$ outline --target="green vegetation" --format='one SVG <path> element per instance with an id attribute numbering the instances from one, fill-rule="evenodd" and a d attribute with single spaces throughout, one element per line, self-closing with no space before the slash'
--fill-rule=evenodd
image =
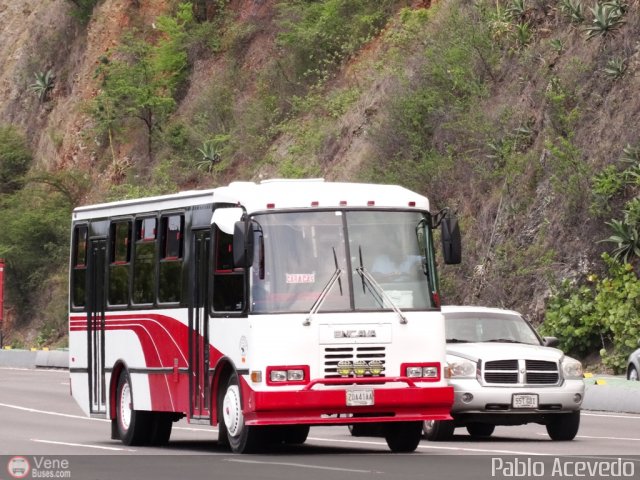
<path id="1" fill-rule="evenodd" d="M 79 19 L 83 22 L 87 22 L 91 16 L 94 8 L 98 1 L 99 0 L 69 0 L 74 6 L 73 14 Z M 134 0 L 135 3 L 139 0 Z"/>
<path id="2" fill-rule="evenodd" d="M 20 188 L 22 184 L 22 178 L 28 170 L 32 162 L 32 155 L 24 135 L 16 128 L 10 125 L 0 125 L 0 194 L 4 194 L 11 193 Z"/>
<path id="3" fill-rule="evenodd" d="M 626 11 L 626 7 L 619 0 L 611 2 L 597 3 L 595 7 L 590 9 L 593 15 L 592 25 L 586 28 L 587 35 L 587 39 L 591 39 L 598 36 L 605 37 L 611 35 L 623 25 L 624 21 L 624 15 Z"/>
<path id="4" fill-rule="evenodd" d="M 546 320 L 540 329 L 543 334 L 557 336 L 560 340 L 560 348 L 568 353 L 582 357 L 599 350 L 605 365 L 617 372 L 624 371 L 629 353 L 637 348 L 637 341 L 640 336 L 640 328 L 636 320 L 640 315 L 640 280 L 630 264 L 617 262 L 605 254 L 603 258 L 607 268 L 606 275 L 601 279 L 594 275 L 589 275 L 590 285 L 581 287 L 577 290 L 566 283 L 552 296 L 548 304 Z"/>
<path id="5" fill-rule="evenodd" d="M 35 78 L 35 82 L 29 85 L 28 89 L 37 95 L 41 103 L 46 101 L 48 96 L 49 92 L 53 89 L 54 85 L 55 76 L 51 70 L 44 72 L 38 72 L 34 73 Z"/>

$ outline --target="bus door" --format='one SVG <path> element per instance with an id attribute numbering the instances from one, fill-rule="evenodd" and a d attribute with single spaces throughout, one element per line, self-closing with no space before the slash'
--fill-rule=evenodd
<path id="1" fill-rule="evenodd" d="M 191 296 L 192 300 L 189 311 L 189 341 L 190 401 L 190 418 L 197 420 L 206 420 L 210 418 L 210 406 L 209 357 L 209 305 L 208 296 L 210 245 L 210 234 L 209 230 L 194 231 L 193 259 L 192 268 Z"/>
<path id="2" fill-rule="evenodd" d="M 89 239 L 87 291 L 87 358 L 90 404 L 90 413 L 106 413 L 105 364 L 105 281 L 106 249 L 107 243 L 105 239 Z"/>

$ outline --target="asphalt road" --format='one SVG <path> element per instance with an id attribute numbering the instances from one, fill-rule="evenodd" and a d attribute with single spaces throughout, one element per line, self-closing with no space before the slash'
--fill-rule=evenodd
<path id="1" fill-rule="evenodd" d="M 0 368 L 0 479 L 17 478 L 13 469 L 27 461 L 30 470 L 24 479 L 38 477 L 110 479 L 130 478 L 301 479 L 310 480 L 357 479 L 373 476 L 380 479 L 442 479 L 536 477 L 541 473 L 548 478 L 572 478 L 586 472 L 586 478 L 606 477 L 623 478 L 640 478 L 640 415 L 583 411 L 580 431 L 576 439 L 569 442 L 552 442 L 543 426 L 498 427 L 490 439 L 472 441 L 464 429 L 458 429 L 453 441 L 436 443 L 423 441 L 415 453 L 402 455 L 390 453 L 383 438 L 351 438 L 346 427 L 313 427 L 305 445 L 293 447 L 279 447 L 259 455 L 233 455 L 216 444 L 217 432 L 214 428 L 190 425 L 183 421 L 175 424 L 170 443 L 166 448 L 129 447 L 110 439 L 110 427 L 108 421 L 86 418 L 69 394 L 68 372 L 61 370 L 31 370 Z M 617 467 L 621 475 L 605 475 L 609 472 L 615 473 Z"/>

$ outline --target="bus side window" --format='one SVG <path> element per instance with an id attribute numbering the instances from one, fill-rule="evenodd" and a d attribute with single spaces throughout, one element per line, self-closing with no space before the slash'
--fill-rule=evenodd
<path id="1" fill-rule="evenodd" d="M 154 216 L 148 218 L 136 219 L 135 248 L 133 267 L 133 303 L 138 304 L 152 304 L 155 300 L 155 278 L 156 274 L 155 265 L 157 245 L 157 220 Z"/>
<path id="2" fill-rule="evenodd" d="M 159 266 L 159 287 L 158 298 L 160 303 L 177 303 L 182 301 L 182 277 L 183 255 L 183 241 L 184 219 L 184 215 L 172 215 L 161 217 L 161 246 Z"/>
<path id="3" fill-rule="evenodd" d="M 234 269 L 233 260 L 233 235 L 224 232 L 215 225 L 214 232 L 214 271 L 213 294 L 213 309 L 217 312 L 242 311 L 244 303 L 244 272 L 241 270 Z"/>
<path id="4" fill-rule="evenodd" d="M 85 225 L 75 226 L 73 238 L 72 271 L 71 303 L 73 307 L 86 307 L 86 279 L 87 261 L 88 239 L 88 227 Z"/>
<path id="5" fill-rule="evenodd" d="M 109 273 L 108 301 L 109 305 L 127 305 L 129 302 L 129 287 L 131 248 L 131 221 L 116 221 L 111 224 L 110 231 L 110 250 Z"/>

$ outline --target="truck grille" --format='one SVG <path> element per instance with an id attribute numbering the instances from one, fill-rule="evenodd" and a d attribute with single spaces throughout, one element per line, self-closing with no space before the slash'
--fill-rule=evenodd
<path id="1" fill-rule="evenodd" d="M 380 361 L 384 369 L 385 361 L 385 347 L 367 346 L 359 346 L 355 347 L 329 347 L 325 348 L 324 359 L 324 368 L 325 378 L 341 378 L 337 371 L 337 366 L 340 361 L 352 361 L 350 362 L 363 361 L 368 362 L 374 360 Z M 384 370 L 380 376 L 385 377 Z"/>
<path id="2" fill-rule="evenodd" d="M 558 384 L 560 379 L 557 363 L 549 361 L 535 360 L 525 360 L 511 359 L 485 362 L 483 370 L 483 378 L 485 382 L 490 384 L 521 385 L 554 385 Z"/>

